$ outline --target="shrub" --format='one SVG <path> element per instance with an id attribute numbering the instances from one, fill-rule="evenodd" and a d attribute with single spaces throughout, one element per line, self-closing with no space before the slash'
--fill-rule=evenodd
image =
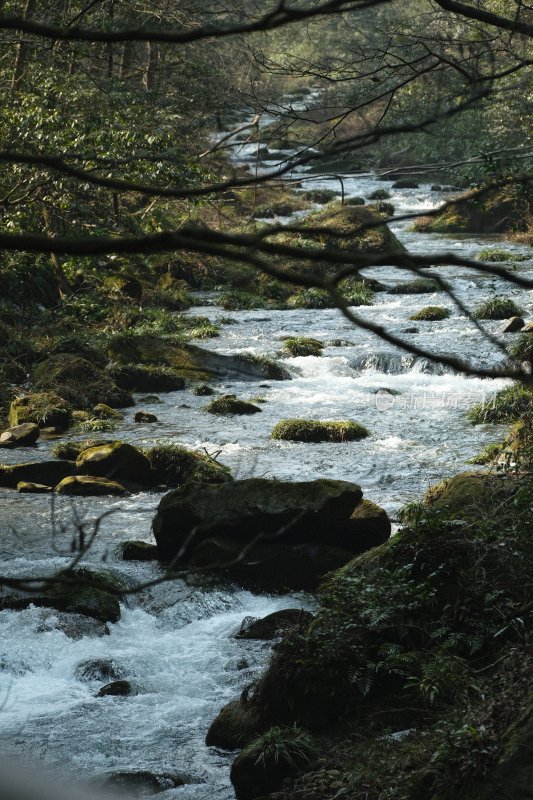
<path id="1" fill-rule="evenodd" d="M 313 761 L 318 755 L 317 745 L 311 734 L 295 725 L 288 727 L 273 727 L 250 743 L 246 748 L 246 755 L 255 757 L 255 764 L 264 764 L 285 762 L 292 767 L 297 768 Z"/>
<path id="2" fill-rule="evenodd" d="M 533 413 L 533 389 L 525 387 L 518 382 L 497 392 L 491 400 L 477 404 L 471 408 L 467 414 L 469 421 L 474 424 L 495 423 L 500 423 L 516 421 Z"/>
<path id="3" fill-rule="evenodd" d="M 350 421 L 319 421 L 299 419 L 286 419 L 280 421 L 274 428 L 271 434 L 272 439 L 315 443 L 324 442 L 342 442 L 359 440 L 368 436 L 369 432 L 364 426 Z"/>
<path id="4" fill-rule="evenodd" d="M 224 395 L 212 401 L 205 409 L 209 413 L 220 415 L 228 415 L 232 414 L 241 415 L 251 415 L 262 411 L 261 409 L 249 402 L 237 399 L 234 395 Z"/>
<path id="5" fill-rule="evenodd" d="M 290 337 L 283 342 L 283 349 L 288 351 L 289 354 L 294 357 L 303 356 L 320 356 L 324 347 L 324 344 L 316 339 L 303 337 Z"/>
<path id="6" fill-rule="evenodd" d="M 437 321 L 446 319 L 450 316 L 450 312 L 447 308 L 438 306 L 428 306 L 430 307 L 425 307 L 409 317 L 410 320 L 419 321 Z"/>
<path id="7" fill-rule="evenodd" d="M 474 317 L 478 319 L 487 320 L 498 320 L 507 319 L 514 316 L 520 316 L 522 312 L 520 308 L 516 305 L 514 301 L 508 298 L 498 298 L 496 297 L 479 303 L 474 310 Z"/>

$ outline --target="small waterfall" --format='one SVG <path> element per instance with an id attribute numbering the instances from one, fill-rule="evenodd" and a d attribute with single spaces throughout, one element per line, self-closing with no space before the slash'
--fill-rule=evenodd
<path id="1" fill-rule="evenodd" d="M 420 358 L 414 355 L 389 352 L 381 352 L 359 356 L 353 361 L 350 366 L 357 371 L 369 373 L 372 372 L 377 372 L 385 374 L 402 374 L 410 372 L 434 375 L 442 375 L 456 372 L 452 368 L 442 364 L 436 363 L 427 358 Z"/>

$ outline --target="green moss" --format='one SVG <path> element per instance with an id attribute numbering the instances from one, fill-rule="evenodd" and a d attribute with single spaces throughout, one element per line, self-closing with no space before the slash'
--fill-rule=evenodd
<path id="1" fill-rule="evenodd" d="M 231 479 L 230 469 L 220 464 L 209 456 L 177 445 L 169 445 L 161 444 L 145 451 L 151 467 L 156 474 L 159 482 L 169 486 L 176 487 L 188 482 L 207 483 L 223 483 Z"/>
<path id="2" fill-rule="evenodd" d="M 172 368 L 159 365 L 154 365 L 131 364 L 113 368 L 109 373 L 118 386 L 122 389 L 138 391 L 173 391 L 185 389 L 185 380 Z"/>
<path id="3" fill-rule="evenodd" d="M 421 309 L 417 312 L 409 317 L 410 320 L 419 321 L 437 321 L 446 319 L 450 316 L 450 312 L 447 308 L 439 306 L 429 306 Z"/>
<path id="4" fill-rule="evenodd" d="M 476 465 L 485 465 L 490 464 L 496 460 L 502 451 L 503 447 L 503 443 L 493 443 L 485 446 L 485 448 L 477 455 L 468 460 L 466 463 Z"/>
<path id="5" fill-rule="evenodd" d="M 305 356 L 320 356 L 324 347 L 324 344 L 318 340 L 312 338 L 300 337 L 289 337 L 283 341 L 283 349 L 287 351 L 292 357 Z"/>
<path id="6" fill-rule="evenodd" d="M 220 337 L 220 330 L 218 326 L 213 324 L 208 324 L 200 327 L 193 328 L 187 331 L 188 338 L 204 339 Z"/>
<path id="7" fill-rule="evenodd" d="M 532 332 L 523 334 L 508 347 L 508 354 L 514 359 L 521 362 L 526 360 L 533 364 L 533 330 Z"/>
<path id="8" fill-rule="evenodd" d="M 476 256 L 478 260 L 486 262 L 517 262 L 527 260 L 527 256 L 521 255 L 497 248 L 488 248 L 479 251 Z"/>
<path id="9" fill-rule="evenodd" d="M 27 422 L 32 422 L 44 427 L 52 426 L 60 428 L 66 428 L 71 424 L 72 420 L 71 408 L 68 402 L 52 392 L 39 392 L 15 398 L 10 405 L 9 416 L 9 422 L 12 427 Z"/>
<path id="10" fill-rule="evenodd" d="M 286 419 L 279 422 L 274 428 L 271 434 L 273 439 L 304 442 L 343 442 L 359 440 L 368 436 L 369 432 L 364 426 L 350 421 L 319 421 L 300 419 Z"/>
<path id="11" fill-rule="evenodd" d="M 489 320 L 498 320 L 507 319 L 514 316 L 519 316 L 522 312 L 520 308 L 516 305 L 514 301 L 508 298 L 504 298 L 494 297 L 477 305 L 474 310 L 474 317 L 478 319 Z"/>
<path id="12" fill-rule="evenodd" d="M 441 291 L 441 288 L 435 280 L 422 278 L 412 280 L 397 284 L 389 289 L 390 294 L 413 294 L 432 293 Z"/>
<path id="13" fill-rule="evenodd" d="M 499 391 L 488 400 L 472 407 L 467 414 L 468 420 L 474 424 L 497 423 L 513 422 L 532 414 L 533 410 L 533 388 L 529 388 L 518 383 Z"/>
<path id="14" fill-rule="evenodd" d="M 52 448 L 52 453 L 55 458 L 70 461 L 75 461 L 80 453 L 89 448 L 102 446 L 112 443 L 112 440 L 96 439 L 87 439 L 80 441 L 68 441 L 60 442 Z"/>
<path id="15" fill-rule="evenodd" d="M 133 399 L 127 391 L 119 388 L 107 372 L 84 358 L 71 354 L 58 354 L 47 359 L 35 368 L 33 376 L 37 387 L 45 391 L 54 391 L 61 387 L 61 391 L 64 398 L 78 408 L 91 408 L 98 403 L 104 403 L 112 407 L 121 407 L 133 405 Z"/>
<path id="16" fill-rule="evenodd" d="M 212 401 L 209 405 L 205 407 L 206 411 L 212 414 L 223 415 L 229 415 L 233 414 L 240 415 L 250 415 L 261 412 L 261 409 L 249 402 L 237 399 L 234 395 L 224 395 Z"/>

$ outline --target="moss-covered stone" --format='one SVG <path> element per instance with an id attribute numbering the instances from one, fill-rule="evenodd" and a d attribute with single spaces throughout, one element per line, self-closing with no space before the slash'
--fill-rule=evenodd
<path id="1" fill-rule="evenodd" d="M 104 403 L 100 403 L 95 405 L 92 411 L 93 418 L 99 419 L 110 420 L 121 420 L 125 417 L 122 413 Z"/>
<path id="2" fill-rule="evenodd" d="M 261 412 L 260 408 L 252 403 L 238 399 L 235 395 L 224 395 L 214 400 L 204 408 L 209 413 L 219 415 L 250 415 Z"/>
<path id="3" fill-rule="evenodd" d="M 455 519 L 463 516 L 473 517 L 492 505 L 499 499 L 503 501 L 513 495 L 517 490 L 518 486 L 516 481 L 506 476 L 483 473 L 476 473 L 469 472 L 456 475 L 430 488 L 426 494 L 424 500 L 425 504 L 446 514 L 447 518 Z"/>
<path id="4" fill-rule="evenodd" d="M 157 423 L 158 419 L 156 415 L 146 411 L 140 410 L 135 413 L 134 417 L 134 421 L 138 423 L 149 424 Z"/>
<path id="5" fill-rule="evenodd" d="M 299 337 L 290 337 L 284 340 L 283 345 L 283 349 L 287 351 L 289 355 L 294 357 L 309 356 L 320 356 L 324 347 L 323 343 L 316 339 L 297 336 Z"/>
<path id="6" fill-rule="evenodd" d="M 237 701 L 232 701 L 224 706 L 210 726 L 206 738 L 206 745 L 233 750 L 244 746 L 259 734 L 265 727 L 261 728 L 259 716 L 253 708 Z"/>
<path id="7" fill-rule="evenodd" d="M 369 432 L 363 425 L 350 421 L 322 421 L 295 419 L 288 419 L 279 421 L 271 433 L 272 438 L 282 440 L 313 443 L 326 442 L 344 442 L 360 440 L 369 436 Z"/>
<path id="8" fill-rule="evenodd" d="M 74 441 L 61 441 L 52 448 L 52 453 L 54 457 L 70 461 L 75 461 L 80 453 L 84 450 L 94 447 L 98 447 L 112 443 L 110 440 L 102 439 L 84 439 L 86 440 Z"/>
<path id="9" fill-rule="evenodd" d="M 215 390 L 207 384 L 201 384 L 193 388 L 193 394 L 197 396 L 210 396 L 215 394 Z"/>
<path id="10" fill-rule="evenodd" d="M 410 320 L 419 321 L 438 321 L 446 319 L 450 316 L 450 310 L 441 306 L 429 306 L 421 309 L 417 312 L 409 317 Z"/>
<path id="11" fill-rule="evenodd" d="M 39 437 L 40 431 L 39 426 L 34 423 L 23 423 L 9 428 L 0 434 L 0 447 L 8 448 L 34 445 Z"/>
<path id="12" fill-rule="evenodd" d="M 104 403 L 114 408 L 132 406 L 134 402 L 130 394 L 126 391 L 118 387 L 107 372 L 84 358 L 70 354 L 58 354 L 47 359 L 36 367 L 33 374 L 36 387 L 44 391 L 55 391 L 60 386 L 64 398 L 78 408 L 91 408 L 98 403 Z"/>
<path id="13" fill-rule="evenodd" d="M 389 293 L 394 294 L 415 294 L 432 293 L 441 291 L 441 288 L 436 281 L 431 279 L 419 278 L 397 284 L 389 289 Z"/>
<path id="14" fill-rule="evenodd" d="M 77 470 L 80 474 L 120 480 L 140 485 L 150 484 L 152 478 L 150 461 L 140 450 L 127 443 L 117 441 L 107 444 L 90 448 L 82 451 L 76 461 Z"/>
<path id="15" fill-rule="evenodd" d="M 55 492 L 62 495 L 85 496 L 101 496 L 106 495 L 123 496 L 127 494 L 125 487 L 115 481 L 110 480 L 106 478 L 87 475 L 75 475 L 64 478 L 55 488 Z"/>
<path id="16" fill-rule="evenodd" d="M 110 375 L 119 387 L 123 389 L 137 391 L 177 391 L 185 388 L 185 380 L 173 368 L 155 365 L 131 364 L 110 369 Z"/>
<path id="17" fill-rule="evenodd" d="M 231 480 L 231 474 L 229 469 L 204 453 L 197 452 L 178 445 L 166 445 L 162 444 L 145 451 L 156 482 L 171 487 L 176 487 L 188 483 L 222 483 Z"/>
<path id="18" fill-rule="evenodd" d="M 142 541 L 134 540 L 130 540 L 121 543 L 118 548 L 120 554 L 124 560 L 147 561 L 156 560 L 158 557 L 157 548 L 155 545 Z"/>
<path id="19" fill-rule="evenodd" d="M 509 298 L 494 297 L 478 304 L 474 310 L 474 316 L 478 319 L 492 319 L 496 320 L 507 319 L 514 316 L 519 316 L 522 312 L 515 302 Z"/>
<path id="20" fill-rule="evenodd" d="M 25 423 L 34 423 L 42 427 L 52 426 L 65 429 L 71 424 L 72 418 L 71 406 L 66 400 L 51 392 L 38 392 L 15 398 L 10 405 L 9 414 L 9 422 L 12 427 Z"/>
<path id="21" fill-rule="evenodd" d="M 518 231 L 527 231 L 531 225 L 531 208 L 533 204 L 533 182 L 530 178 L 526 180 L 509 181 L 505 185 L 493 187 L 488 186 L 480 192 L 479 190 L 470 191 L 448 204 L 437 216 L 423 218 L 414 225 L 415 229 L 422 232 L 429 231 L 441 233 L 506 233 Z"/>
<path id="22" fill-rule="evenodd" d="M 13 465 L 0 465 L 0 486 L 11 488 L 17 488 L 18 483 L 25 482 L 43 484 L 47 486 L 54 486 L 68 476 L 73 475 L 76 471 L 76 467 L 75 463 L 68 461 L 39 461 Z"/>

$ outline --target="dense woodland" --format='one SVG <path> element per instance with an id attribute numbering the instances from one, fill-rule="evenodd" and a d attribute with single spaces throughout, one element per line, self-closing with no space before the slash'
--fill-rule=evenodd
<path id="1" fill-rule="evenodd" d="M 236 752 L 230 776 L 238 799 L 453 800 L 529 800 L 533 799 L 531 674 L 533 457 L 532 314 L 533 179 L 532 120 L 533 12 L 522 0 L 240 0 L 155 0 L 5 0 L 0 5 L 0 399 L 1 495 L 8 499 L 18 493 L 126 497 L 146 491 L 161 500 L 153 524 L 155 543 L 123 541 L 120 558 L 157 563 L 157 576 L 129 585 L 89 562 L 104 518 L 68 532 L 72 552 L 62 569 L 51 575 L 1 574 L 0 616 L 39 606 L 113 625 L 121 616 L 120 603 L 186 574 L 208 573 L 260 594 L 302 591 L 313 594 L 313 609 L 242 627 L 237 638 L 278 641 L 266 671 L 220 711 L 207 733 L 207 747 Z M 264 397 L 240 398 L 211 386 L 230 380 L 281 382 L 291 377 L 286 358 L 319 357 L 328 345 L 314 337 L 320 311 L 335 309 L 354 337 L 369 334 L 403 358 L 425 359 L 438 374 L 505 380 L 489 403 L 472 406 L 466 424 L 495 430 L 489 447 L 398 511 L 392 538 L 390 516 L 351 483 L 317 476 L 314 481 L 233 478 L 222 457 L 168 439 L 132 446 L 122 420 L 143 394 L 188 391 L 207 400 L 210 415 L 259 415 Z M 408 297 L 438 292 L 444 305 L 423 307 L 407 318 L 421 325 L 446 320 L 452 312 L 476 326 L 480 355 L 439 347 L 439 327 L 429 344 L 365 313 L 383 292 Z M 235 322 L 229 315 L 258 309 L 263 313 L 309 310 L 307 336 L 284 336 L 278 358 L 218 352 L 209 345 Z M 270 438 L 297 443 L 359 443 L 372 434 L 360 421 L 319 419 L 280 419 Z M 428 208 L 397 214 L 388 191 L 423 185 L 441 199 Z M 476 279 L 492 280 L 490 298 L 477 304 L 464 299 L 443 268 L 468 270 Z M 370 197 L 349 197 L 345 186 L 358 176 L 384 182 Z M 154 782 L 130 773 L 109 784 L 148 793 Z M 400 218 L 422 243 L 410 251 L 392 229 Z M 381 266 L 395 270 L 392 289 L 364 272 Z M 472 235 L 488 238 L 474 255 L 460 246 Z M 108 695 L 128 695 L 127 681 L 113 677 Z M 194 307 L 210 303 L 221 310 L 218 318 L 194 314 Z M 157 423 L 155 414 L 136 408 L 135 423 Z"/>

